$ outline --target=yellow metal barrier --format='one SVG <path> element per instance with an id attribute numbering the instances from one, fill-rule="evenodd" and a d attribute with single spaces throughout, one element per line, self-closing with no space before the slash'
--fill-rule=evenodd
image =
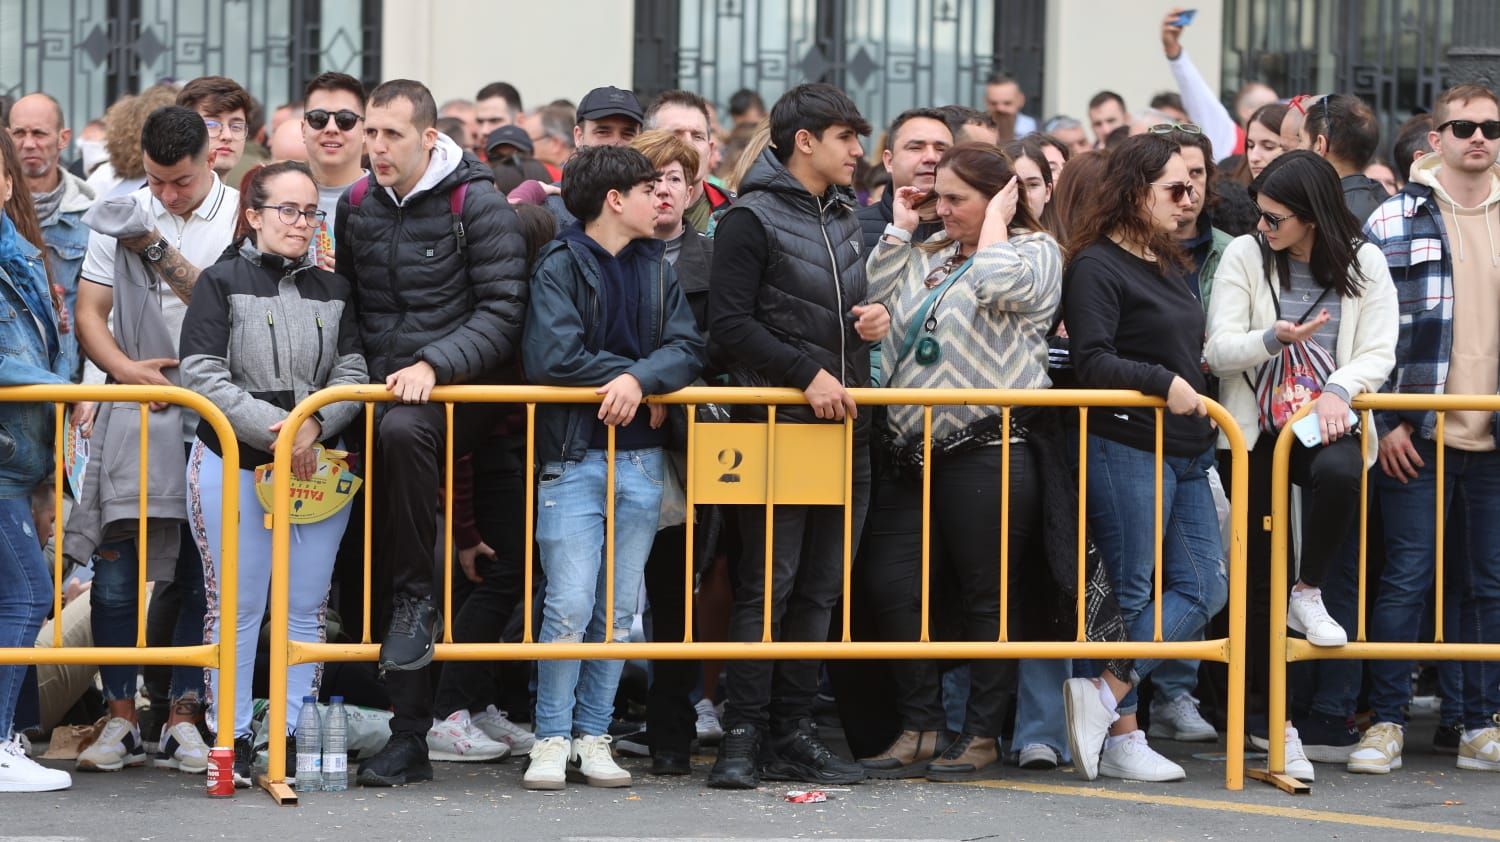
<path id="1" fill-rule="evenodd" d="M 56 522 L 53 562 L 54 594 L 54 636 L 52 648 L 0 648 L 0 664 L 165 665 L 213 668 L 220 670 L 219 699 L 233 700 L 235 689 L 235 649 L 237 585 L 239 454 L 234 431 L 221 410 L 203 396 L 179 387 L 69 384 L 0 388 L 0 402 L 55 403 L 54 473 L 55 479 L 54 497 Z M 150 403 L 162 402 L 192 410 L 210 423 L 223 446 L 223 524 L 221 536 L 220 644 L 148 648 L 145 640 L 147 609 L 147 493 L 140 494 L 137 537 L 138 577 L 137 641 L 134 647 L 62 647 L 63 512 L 66 405 L 80 402 L 137 403 L 142 417 L 148 416 Z M 234 735 L 234 705 L 219 703 L 216 747 L 233 748 Z M 148 489 L 150 433 L 144 424 L 139 438 L 140 488 Z M 167 446 L 181 447 L 180 439 L 174 438 Z"/>
<path id="2" fill-rule="evenodd" d="M 1162 458 L 1163 401 L 1134 392 L 1095 390 L 859 389 L 850 390 L 861 409 L 882 405 L 923 405 L 924 455 L 931 456 L 932 406 L 999 406 L 1004 421 L 1002 484 L 1008 489 L 1011 407 L 1077 407 L 1080 427 L 1077 631 L 1074 641 L 1012 642 L 1007 633 L 1008 507 L 1001 507 L 1000 632 L 997 642 L 929 640 L 929 544 L 922 546 L 922 635 L 917 642 L 853 641 L 850 636 L 852 420 L 839 425 L 776 424 L 776 406 L 805 405 L 803 393 L 793 389 L 693 388 L 648 399 L 647 403 L 685 405 L 688 410 L 686 546 L 693 547 L 693 506 L 712 503 L 764 505 L 767 509 L 766 594 L 771 593 L 771 512 L 776 505 L 830 504 L 844 506 L 843 640 L 834 642 L 773 642 L 768 598 L 760 642 L 702 642 L 692 640 L 692 552 L 687 553 L 685 636 L 681 642 L 540 643 L 532 639 L 536 405 L 599 403 L 594 389 L 515 386 L 451 386 L 435 388 L 430 400 L 447 404 L 444 589 L 445 640 L 451 640 L 453 403 L 501 403 L 525 405 L 527 424 L 524 635 L 521 643 L 439 643 L 435 651 L 437 660 L 635 659 L 1172 658 L 1218 661 L 1229 665 L 1225 787 L 1237 791 L 1243 784 L 1247 458 L 1243 436 L 1227 410 L 1207 399 L 1209 414 L 1229 438 L 1233 461 L 1229 558 L 1229 635 L 1223 639 L 1165 642 L 1161 632 L 1162 532 L 1157 528 L 1155 545 L 1156 629 L 1152 641 L 1106 642 L 1085 640 L 1086 445 L 1088 407 L 1148 406 L 1157 408 L 1157 462 Z M 370 636 L 371 500 L 376 492 L 372 458 L 375 404 L 394 400 L 382 385 L 333 387 L 311 395 L 294 409 L 279 434 L 274 462 L 269 733 L 286 733 L 286 669 L 291 664 L 336 661 L 377 661 L 379 649 Z M 360 644 L 296 643 L 288 637 L 291 445 L 301 424 L 324 406 L 346 400 L 365 404 L 364 628 Z M 767 406 L 769 419 L 763 424 L 696 422 L 694 408 L 701 404 Z M 272 739 L 269 746 L 269 772 L 261 784 L 283 803 L 296 803 L 285 783 L 285 742 Z M 606 616 L 613 616 L 613 463 L 610 457 L 606 530 Z M 924 511 L 930 501 L 930 458 L 924 459 L 923 488 Z M 1162 523 L 1162 487 L 1158 471 L 1156 499 L 1158 528 Z M 818 474 L 818 466 L 837 465 L 836 475 Z M 609 430 L 608 449 L 614 452 L 614 430 Z"/>
<path id="3" fill-rule="evenodd" d="M 1288 638 L 1286 623 L 1288 586 L 1289 489 L 1289 458 L 1296 439 L 1291 424 L 1311 411 L 1310 404 L 1291 417 L 1277 438 L 1273 462 L 1271 520 L 1270 658 L 1268 682 L 1269 753 L 1267 771 L 1253 770 L 1251 776 L 1267 780 L 1288 791 L 1307 792 L 1307 786 L 1295 786 L 1285 775 L 1286 672 L 1288 662 L 1310 660 L 1500 660 L 1500 644 L 1474 644 L 1452 643 L 1443 641 L 1445 525 L 1444 477 L 1445 469 L 1445 412 L 1470 410 L 1500 413 L 1500 396 L 1367 394 L 1355 397 L 1352 408 L 1360 413 L 1361 448 L 1372 453 L 1377 443 L 1373 412 L 1385 410 L 1436 411 L 1435 509 L 1434 638 L 1432 643 L 1371 642 L 1366 633 L 1368 518 L 1367 503 L 1372 467 L 1362 474 L 1360 494 L 1357 625 L 1347 644 L 1341 647 L 1317 647 L 1302 639 Z"/>

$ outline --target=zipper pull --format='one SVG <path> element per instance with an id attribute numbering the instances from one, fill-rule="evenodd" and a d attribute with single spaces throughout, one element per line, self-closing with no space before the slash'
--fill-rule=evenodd
<path id="1" fill-rule="evenodd" d="M 274 320 L 272 311 L 268 310 L 267 313 L 267 320 L 268 326 L 274 327 Z"/>
<path id="2" fill-rule="evenodd" d="M 320 330 L 324 327 L 324 323 L 320 315 L 316 315 L 315 318 L 316 325 Z"/>

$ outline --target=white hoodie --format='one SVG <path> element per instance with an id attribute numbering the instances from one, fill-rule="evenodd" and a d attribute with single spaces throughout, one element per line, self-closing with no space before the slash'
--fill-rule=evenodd
<path id="1" fill-rule="evenodd" d="M 436 187 L 446 177 L 457 169 L 463 157 L 463 149 L 445 134 L 438 133 L 436 143 L 430 154 L 429 163 L 425 172 L 414 188 L 404 197 L 398 197 L 393 188 L 386 186 L 386 190 L 397 206 L 403 206 L 417 196 Z"/>

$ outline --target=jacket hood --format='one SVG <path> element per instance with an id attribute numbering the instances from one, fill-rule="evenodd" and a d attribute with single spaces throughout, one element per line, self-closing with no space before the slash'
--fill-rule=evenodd
<path id="1" fill-rule="evenodd" d="M 239 244 L 236 253 L 256 266 L 269 269 L 287 275 L 293 275 L 314 267 L 310 250 L 295 261 L 277 254 L 261 252 L 247 236 Z M 233 243 L 230 248 L 235 249 Z"/>
<path id="2" fill-rule="evenodd" d="M 768 146 L 752 165 L 738 191 L 739 196 L 744 197 L 757 190 L 781 193 L 814 207 L 819 200 L 825 205 L 832 202 L 842 202 L 852 210 L 856 207 L 855 197 L 851 188 L 832 184 L 821 197 L 814 197 L 773 154 Z"/>
<path id="3" fill-rule="evenodd" d="M 579 222 L 563 228 L 559 235 L 559 239 L 570 246 L 575 252 L 581 249 L 593 255 L 595 260 L 612 259 L 624 262 L 639 258 L 658 260 L 664 255 L 665 245 L 662 241 L 652 238 L 640 238 L 630 241 L 618 254 L 612 255 L 586 233 Z"/>
<path id="4" fill-rule="evenodd" d="M 1430 153 L 1414 162 L 1410 171 L 1410 180 L 1430 189 L 1435 200 L 1441 205 L 1446 205 L 1450 212 L 1456 214 L 1460 208 L 1447 192 L 1436 176 L 1442 164 L 1440 156 Z M 1483 210 L 1489 241 L 1489 251 L 1492 265 L 1500 266 L 1500 247 L 1497 243 L 1494 229 L 1495 215 L 1491 210 L 1500 200 L 1500 163 L 1490 167 L 1491 186 L 1490 192 L 1478 208 L 1470 208 L 1465 210 Z M 1453 241 L 1455 256 L 1460 262 L 1466 260 L 1466 250 L 1461 227 L 1455 226 L 1457 231 L 1448 233 Z"/>
<path id="5" fill-rule="evenodd" d="M 398 198 L 392 187 L 385 187 L 386 192 L 396 205 L 403 206 L 421 194 L 445 187 L 451 187 L 464 182 L 480 180 L 493 181 L 493 174 L 489 167 L 481 163 L 471 154 L 467 153 L 445 134 L 439 133 L 437 142 L 431 152 L 427 169 L 414 188 L 403 198 Z"/>
<path id="6" fill-rule="evenodd" d="M 96 197 L 94 190 L 84 181 L 65 169 L 60 169 L 63 191 L 58 211 L 62 213 L 84 213 L 92 206 Z"/>

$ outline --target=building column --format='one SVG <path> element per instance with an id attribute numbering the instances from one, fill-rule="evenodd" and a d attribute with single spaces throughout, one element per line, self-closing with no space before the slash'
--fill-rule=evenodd
<path id="1" fill-rule="evenodd" d="M 1483 84 L 1493 89 L 1500 80 L 1500 5 L 1490 0 L 1455 0 L 1453 18 L 1452 42 L 1447 54 L 1449 76 L 1453 85 L 1472 83 Z"/>

